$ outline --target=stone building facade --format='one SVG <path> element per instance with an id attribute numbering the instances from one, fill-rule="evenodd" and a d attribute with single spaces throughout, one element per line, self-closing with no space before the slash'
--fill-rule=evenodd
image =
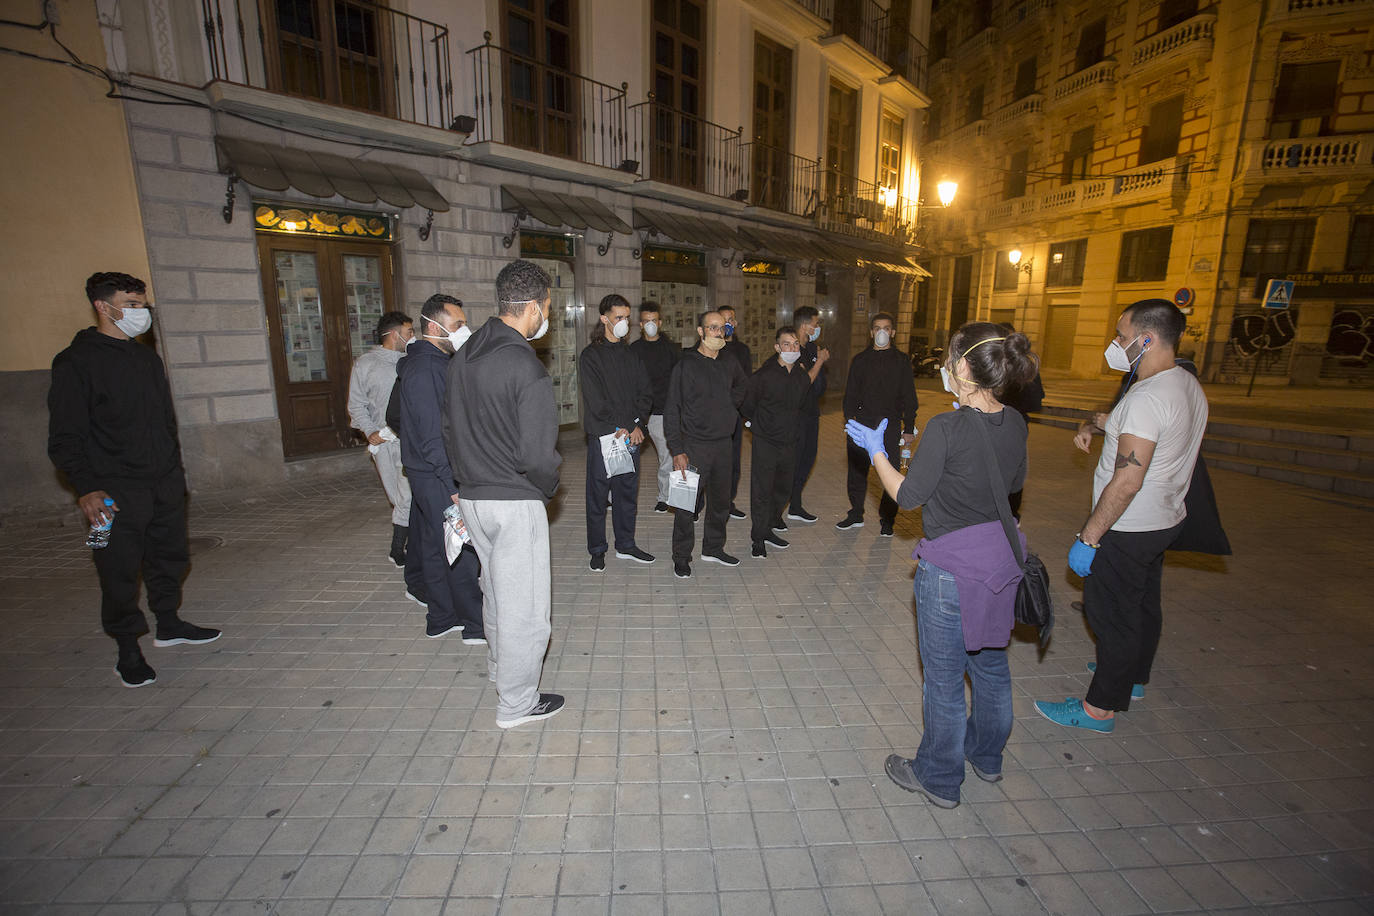
<path id="1" fill-rule="evenodd" d="M 1366 0 L 1216 0 L 1119 0 L 1107 3 L 1044 0 L 962 3 L 936 2 L 931 24 L 931 107 L 925 130 L 926 180 L 954 177 L 962 183 L 958 202 L 928 225 L 934 280 L 918 297 L 914 334 L 938 345 L 965 317 L 1013 321 L 1037 341 L 1047 376 L 1094 377 L 1107 372 L 1102 355 L 1121 307 L 1144 297 L 1177 298 L 1191 314 L 1183 351 L 1197 358 L 1207 380 L 1282 385 L 1374 385 L 1374 192 L 1374 115 L 1369 51 L 1374 5 Z M 1282 310 L 1261 308 L 1268 279 L 1294 279 L 1293 306 Z"/>
<path id="2" fill-rule="evenodd" d="M 930 102 L 924 91 L 924 6 L 905 2 L 848 5 L 824 0 L 589 0 L 566 4 L 417 0 L 388 7 L 363 0 L 333 2 L 102 0 L 96 16 L 79 4 L 63 5 L 65 34 L 99 35 L 104 67 L 120 85 L 120 99 L 87 102 L 120 109 L 127 134 L 106 149 L 129 162 L 137 206 L 110 215 L 109 230 L 142 238 L 155 312 L 154 341 L 168 365 L 191 489 L 237 488 L 360 467 L 365 459 L 343 406 L 349 369 L 383 310 L 399 309 L 418 317 L 419 305 L 436 290 L 461 297 L 474 326 L 493 316 L 495 274 L 517 255 L 538 259 L 555 277 L 553 329 L 538 349 L 555 379 L 563 424 L 579 421 L 575 362 L 605 293 L 662 300 L 668 334 L 690 343 L 699 310 L 728 303 L 740 308 L 743 335 L 759 356 L 772 350 L 772 330 L 803 304 L 818 305 L 839 370 L 867 337 L 867 317 L 882 307 L 909 323 L 917 278 L 918 113 Z M 36 448 L 7 485 L 12 512 L 70 503 Z M 43 369 L 25 365 L 26 415 L 42 416 Z M 48 345 L 53 353 L 90 319 L 76 308 Z M 55 271 L 56 262 L 12 265 L 20 270 Z M 144 270 L 124 260 L 99 269 Z"/>

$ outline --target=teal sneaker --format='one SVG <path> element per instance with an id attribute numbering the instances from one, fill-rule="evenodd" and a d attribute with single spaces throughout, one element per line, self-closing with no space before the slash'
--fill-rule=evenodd
<path id="1" fill-rule="evenodd" d="M 1115 718 L 1098 719 L 1087 714 L 1080 699 L 1066 697 L 1063 702 L 1053 703 L 1039 700 L 1034 703 L 1035 710 L 1045 718 L 1059 725 L 1086 729 L 1109 734 L 1114 728 Z"/>
<path id="2" fill-rule="evenodd" d="M 1133 685 L 1131 693 L 1132 699 L 1143 699 L 1145 695 L 1145 685 L 1137 683 Z M 1097 666 L 1095 662 L 1091 662 L 1087 664 L 1087 670 L 1091 673 L 1095 673 Z"/>

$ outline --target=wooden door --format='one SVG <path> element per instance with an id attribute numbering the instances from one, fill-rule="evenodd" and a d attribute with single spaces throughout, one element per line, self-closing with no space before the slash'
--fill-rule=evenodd
<path id="1" fill-rule="evenodd" d="M 503 25 L 507 50 L 503 67 L 506 139 L 508 144 L 567 158 L 578 158 L 581 144 L 578 123 L 580 81 L 574 77 L 576 56 L 573 0 L 503 0 Z"/>
<path id="2" fill-rule="evenodd" d="M 348 380 L 353 361 L 373 345 L 373 334 L 381 314 L 392 309 L 391 256 L 385 245 L 262 234 L 259 240 L 260 264 L 263 275 L 266 312 L 284 454 L 290 457 L 361 445 L 361 439 L 351 430 L 347 407 Z"/>
<path id="3" fill-rule="evenodd" d="M 789 152 L 790 148 L 790 93 L 792 62 L 791 50 L 756 33 L 755 42 L 753 93 L 753 135 L 755 142 L 751 166 L 753 173 L 752 203 L 779 210 L 788 209 L 790 190 Z"/>

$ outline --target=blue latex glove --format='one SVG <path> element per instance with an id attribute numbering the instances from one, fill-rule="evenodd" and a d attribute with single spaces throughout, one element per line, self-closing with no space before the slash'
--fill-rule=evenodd
<path id="1" fill-rule="evenodd" d="M 1085 578 L 1091 574 L 1091 566 L 1098 551 L 1079 540 L 1075 539 L 1068 553 L 1068 564 L 1071 570 L 1079 576 Z"/>
<path id="2" fill-rule="evenodd" d="M 880 453 L 886 455 L 884 437 L 888 423 L 888 419 L 883 419 L 875 430 L 862 425 L 856 420 L 851 419 L 846 422 L 845 430 L 851 441 L 857 446 L 861 448 L 872 458 Z"/>

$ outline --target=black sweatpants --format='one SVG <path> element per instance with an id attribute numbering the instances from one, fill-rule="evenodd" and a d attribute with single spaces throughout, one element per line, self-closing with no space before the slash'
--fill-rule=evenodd
<path id="1" fill-rule="evenodd" d="M 793 479 L 789 504 L 790 509 L 795 512 L 805 509 L 802 502 L 802 492 L 817 459 L 819 415 L 807 414 L 799 414 L 794 463 Z"/>
<path id="2" fill-rule="evenodd" d="M 685 443 L 685 452 L 690 463 L 700 474 L 698 501 L 704 496 L 705 531 L 702 544 L 702 553 L 724 550 L 730 505 L 731 439 L 701 441 L 688 439 Z M 695 528 L 692 512 L 677 508 L 674 519 L 672 541 L 672 554 L 674 561 L 690 561 L 695 543 Z"/>
<path id="3" fill-rule="evenodd" d="M 139 583 L 141 574 L 149 609 L 159 621 L 170 623 L 176 619 L 182 596 L 182 582 L 189 564 L 185 473 L 179 468 L 157 481 L 112 483 L 104 487 L 119 509 L 112 523 L 108 547 L 92 551 L 102 590 L 101 617 L 103 630 L 113 638 L 141 636 L 149 632 L 148 623 L 138 605 Z"/>
<path id="4" fill-rule="evenodd" d="M 622 474 L 610 478 L 606 476 L 599 435 L 588 434 L 586 464 L 586 523 L 588 552 L 593 556 L 606 553 L 608 548 L 605 529 L 607 495 L 611 493 L 611 513 L 615 548 L 622 553 L 637 546 L 635 540 L 640 459 L 640 451 L 637 447 L 631 451 L 635 469 L 633 473 Z"/>
<path id="5" fill-rule="evenodd" d="M 846 437 L 848 465 L 847 486 L 851 514 L 863 518 L 871 459 L 865 450 L 857 446 Z M 884 436 L 884 447 L 891 462 L 896 466 L 900 459 L 901 421 L 889 420 Z M 892 525 L 899 507 L 884 489 L 879 504 L 879 513 L 881 524 Z"/>
<path id="6" fill-rule="evenodd" d="M 731 440 L 732 454 L 730 497 L 732 506 L 738 494 L 739 483 L 741 479 L 742 457 L 742 444 L 744 436 L 743 418 L 737 418 L 735 430 Z"/>
<path id="7" fill-rule="evenodd" d="M 772 532 L 772 527 L 781 520 L 791 491 L 796 444 L 791 443 L 781 446 L 768 442 L 755 434 L 752 445 L 750 490 L 751 540 L 756 544 L 765 540 Z"/>
<path id="8" fill-rule="evenodd" d="M 1086 695 L 1087 703 L 1105 710 L 1128 711 L 1132 684 L 1147 684 L 1162 631 L 1161 585 L 1164 554 L 1182 526 L 1147 532 L 1108 531 L 1102 538 L 1089 575 L 1084 581 L 1084 612 L 1096 638 L 1096 670 Z"/>
<path id="9" fill-rule="evenodd" d="M 439 629 L 463 624 L 466 637 L 483 634 L 483 598 L 479 582 L 481 564 L 472 545 L 465 545 L 456 562 L 451 567 L 447 561 L 443 530 L 443 513 L 452 502 L 453 486 L 436 478 L 413 474 L 409 476 L 412 494 L 408 552 L 415 551 L 419 555 L 427 601 L 426 621 L 431 626 Z"/>

